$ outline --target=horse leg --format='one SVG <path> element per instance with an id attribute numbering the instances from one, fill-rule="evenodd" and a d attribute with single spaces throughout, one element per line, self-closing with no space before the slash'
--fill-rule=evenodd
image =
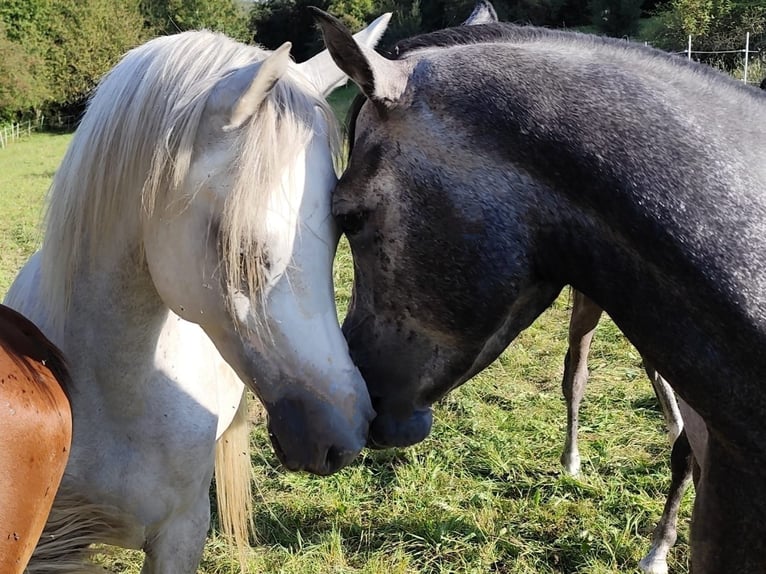
<path id="1" fill-rule="evenodd" d="M 670 444 L 673 445 L 680 434 L 684 425 L 680 410 L 673 390 L 670 386 L 646 359 L 644 359 L 644 368 L 651 382 L 656 396 L 660 404 L 666 422 Z"/>
<path id="2" fill-rule="evenodd" d="M 197 503 L 185 513 L 174 516 L 172 522 L 159 528 L 156 534 L 148 539 L 144 547 L 146 555 L 141 574 L 196 574 L 201 559 L 210 522 L 210 505 L 209 496 L 206 491 L 204 496 L 199 497 Z"/>
<path id="3" fill-rule="evenodd" d="M 691 538 L 691 573 L 696 574 L 716 574 L 725 573 L 752 574 L 766 572 L 766 468 L 766 457 L 737 451 L 711 433 L 708 438 L 706 457 L 701 466 L 701 472 L 692 519 Z"/>
<path id="4" fill-rule="evenodd" d="M 667 574 L 668 570 L 667 561 L 667 555 L 671 547 L 675 544 L 677 537 L 676 525 L 681 501 L 686 490 L 691 480 L 694 459 L 689 441 L 683 429 L 673 444 L 671 456 L 671 483 L 668 495 L 661 518 L 654 531 L 651 549 L 639 563 L 640 569 L 647 574 Z"/>
<path id="5" fill-rule="evenodd" d="M 569 347 L 566 354 L 564 364 L 564 373 L 562 381 L 562 390 L 567 403 L 567 434 L 564 449 L 560 459 L 561 463 L 569 474 L 575 476 L 579 474 L 580 468 L 580 458 L 577 440 L 579 417 L 579 409 L 588 377 L 587 358 L 594 332 L 603 310 L 579 291 L 573 290 L 573 307 L 570 320 L 569 331 Z"/>

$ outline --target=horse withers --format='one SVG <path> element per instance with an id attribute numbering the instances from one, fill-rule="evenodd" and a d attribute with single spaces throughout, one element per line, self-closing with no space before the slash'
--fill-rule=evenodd
<path id="1" fill-rule="evenodd" d="M 69 382 L 68 368 L 61 352 L 25 317 L 4 305 L 0 305 L 0 572 L 7 574 L 23 574 L 48 517 L 68 459 L 72 433 L 72 422 L 70 406 L 66 393 Z"/>
<path id="2" fill-rule="evenodd" d="M 83 572 L 91 542 L 144 550 L 143 574 L 191 574 L 197 571 L 210 523 L 209 489 L 215 466 L 220 525 L 244 548 L 248 541 L 251 466 L 244 391 L 251 388 L 266 407 L 270 435 L 278 457 L 288 469 L 328 474 L 349 463 L 364 446 L 373 413 L 364 381 L 350 358 L 337 318 L 332 283 L 332 264 L 339 233 L 329 211 L 339 147 L 337 121 L 323 96 L 346 77 L 325 52 L 300 65 L 291 62 L 289 42 L 272 53 L 208 31 L 192 31 L 151 40 L 129 52 L 99 83 L 51 185 L 48 198 L 43 245 L 16 277 L 5 302 L 30 317 L 66 354 L 71 369 L 74 428 L 70 460 L 45 533 L 29 567 L 31 572 Z M 363 44 L 375 45 L 391 16 L 384 15 L 358 35 Z"/>
<path id="3" fill-rule="evenodd" d="M 760 350 L 766 343 L 766 121 L 766 94 L 702 66 L 643 46 L 580 34 L 495 23 L 441 31 L 400 43 L 389 59 L 358 45 L 338 21 L 321 12 L 320 19 L 329 52 L 365 94 L 353 109 L 351 160 L 333 195 L 333 212 L 348 237 L 355 263 L 354 293 L 344 329 L 353 358 L 365 377 L 377 417 L 370 428 L 372 445 L 405 445 L 424 438 L 431 427 L 430 405 L 485 367 L 570 284 L 599 305 L 705 423 L 709 434 L 704 453 L 694 453 L 702 465 L 692 523 L 692 562 L 695 573 L 766 571 L 766 420 L 766 356 Z"/>

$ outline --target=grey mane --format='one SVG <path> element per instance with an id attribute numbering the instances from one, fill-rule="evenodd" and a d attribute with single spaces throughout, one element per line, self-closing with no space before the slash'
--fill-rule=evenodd
<path id="1" fill-rule="evenodd" d="M 463 45 L 494 43 L 531 42 L 539 40 L 553 41 L 569 44 L 600 46 L 622 50 L 629 50 L 638 54 L 671 62 L 675 66 L 686 67 L 706 76 L 710 81 L 721 81 L 741 90 L 751 92 L 752 88 L 740 82 L 733 82 L 729 76 L 709 66 L 673 54 L 640 44 L 609 37 L 570 31 L 557 30 L 533 26 L 526 26 L 502 22 L 490 23 L 456 27 L 435 31 L 405 39 L 395 44 L 391 50 L 383 54 L 390 59 L 401 59 L 420 49 L 433 48 L 442 48 Z"/>
<path id="2" fill-rule="evenodd" d="M 404 39 L 382 54 L 389 59 L 397 60 L 412 56 L 420 50 L 445 48 L 473 45 L 501 43 L 528 43 L 543 41 L 564 45 L 575 45 L 587 48 L 600 49 L 632 53 L 643 61 L 654 62 L 691 71 L 710 82 L 748 97 L 762 98 L 766 102 L 766 91 L 755 89 L 742 83 L 711 67 L 651 47 L 612 38 L 574 32 L 496 22 L 491 23 L 449 28 Z M 353 147 L 356 119 L 366 99 L 362 93 L 354 99 L 347 115 L 346 127 L 349 138 L 349 156 Z"/>

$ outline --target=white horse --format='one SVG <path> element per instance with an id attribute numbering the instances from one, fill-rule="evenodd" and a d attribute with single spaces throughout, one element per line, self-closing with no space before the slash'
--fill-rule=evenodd
<path id="1" fill-rule="evenodd" d="M 349 462 L 364 446 L 372 410 L 363 380 L 351 360 L 336 318 L 331 267 L 339 234 L 330 214 L 330 195 L 337 179 L 333 166 L 338 127 L 322 95 L 345 78 L 325 53 L 300 66 L 290 62 L 288 43 L 272 53 L 208 32 L 189 32 L 153 40 L 129 52 L 100 83 L 50 188 L 43 246 L 18 274 L 5 302 L 30 317 L 66 353 L 71 367 L 74 432 L 71 458 L 51 517 L 29 572 L 84 572 L 90 543 L 98 542 L 145 550 L 144 574 L 196 573 L 209 525 L 209 490 L 215 457 L 223 526 L 246 544 L 251 484 L 243 381 L 266 405 L 274 448 L 287 467 L 326 475 Z M 366 45 L 375 45 L 391 17 L 385 14 L 358 36 Z"/>

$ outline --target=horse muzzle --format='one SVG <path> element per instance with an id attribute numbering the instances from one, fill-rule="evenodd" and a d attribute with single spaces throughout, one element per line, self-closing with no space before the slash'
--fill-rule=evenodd
<path id="1" fill-rule="evenodd" d="M 367 440 L 367 447 L 375 449 L 380 449 L 392 447 L 406 447 L 422 441 L 429 435 L 433 421 L 433 414 L 430 408 L 414 410 L 409 417 L 401 418 L 385 413 L 378 415 L 372 422 Z"/>
<path id="2" fill-rule="evenodd" d="M 281 463 L 290 471 L 304 471 L 323 476 L 331 475 L 351 463 L 364 447 L 372 413 L 359 413 L 359 420 L 349 421 L 343 414 L 331 405 L 309 403 L 294 399 L 282 399 L 267 408 L 269 414 L 268 431 L 275 452 Z"/>

